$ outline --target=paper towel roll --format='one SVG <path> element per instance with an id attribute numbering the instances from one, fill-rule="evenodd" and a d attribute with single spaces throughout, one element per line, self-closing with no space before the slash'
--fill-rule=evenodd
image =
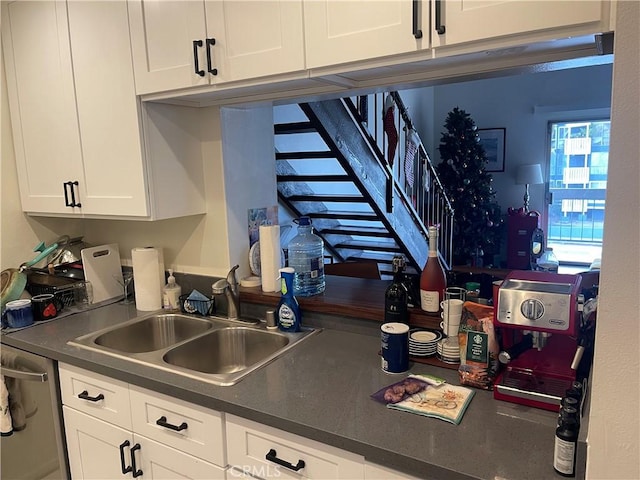
<path id="1" fill-rule="evenodd" d="M 280 225 L 272 225 L 270 226 L 259 226 L 260 257 L 262 288 L 263 292 L 275 292 L 280 290 L 280 285 L 278 281 L 279 277 L 279 270 L 281 267 Z"/>
<path id="2" fill-rule="evenodd" d="M 162 249 L 152 247 L 132 248 L 132 261 L 136 308 L 142 311 L 152 311 L 162 308 L 162 288 L 164 284 L 164 266 Z"/>

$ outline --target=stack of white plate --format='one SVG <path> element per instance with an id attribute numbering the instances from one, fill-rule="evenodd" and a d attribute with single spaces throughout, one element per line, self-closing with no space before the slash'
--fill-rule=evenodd
<path id="1" fill-rule="evenodd" d="M 422 357 L 428 357 L 436 354 L 436 347 L 437 343 L 442 337 L 442 333 L 438 331 L 419 329 L 414 329 L 409 332 L 409 353 L 411 356 Z"/>
<path id="2" fill-rule="evenodd" d="M 460 347 L 457 336 L 454 337 L 448 337 L 441 340 L 437 342 L 437 357 L 442 361 L 446 363 L 460 363 Z"/>

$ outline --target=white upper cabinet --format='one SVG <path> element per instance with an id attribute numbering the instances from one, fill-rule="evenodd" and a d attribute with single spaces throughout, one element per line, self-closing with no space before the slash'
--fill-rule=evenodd
<path id="1" fill-rule="evenodd" d="M 74 73 L 75 89 L 83 159 L 83 169 L 78 178 L 83 215 L 109 215 L 146 216 L 148 212 L 145 172 L 142 157 L 142 147 L 140 123 L 132 69 L 126 5 L 121 2 L 101 1 L 96 2 L 70 1 L 68 5 L 69 25 Z"/>
<path id="2" fill-rule="evenodd" d="M 306 68 L 315 68 L 417 51 L 430 47 L 428 1 L 415 2 L 410 0 L 369 1 L 351 0 L 304 0 L 304 17 L 306 48 Z"/>
<path id="3" fill-rule="evenodd" d="M 224 83 L 304 70 L 304 44 L 301 0 L 262 0 L 250 1 L 216 0 L 207 1 L 197 0 L 180 1 L 128 0 L 130 28 L 137 93 L 143 94 L 188 88 L 194 86 Z"/>
<path id="4" fill-rule="evenodd" d="M 2 36 L 17 169 L 23 211 L 35 215 L 129 218 L 150 220 L 205 212 L 202 175 L 203 169 L 197 125 L 198 113 L 175 107 L 169 111 L 142 104 L 136 96 L 130 44 L 127 5 L 123 1 L 68 1 L 28 1 L 2 2 L 3 27 Z M 178 193 L 187 192 L 181 202 L 170 205 L 155 197 L 163 195 L 167 184 L 174 186 Z M 167 120 L 177 116 L 183 121 L 175 127 L 167 127 Z"/>
<path id="5" fill-rule="evenodd" d="M 535 0 L 511 0 L 489 1 L 467 0 L 433 0 L 431 4 L 433 25 L 432 36 L 432 47 L 446 46 L 516 35 L 529 34 L 539 32 L 548 39 L 567 37 L 576 34 L 598 33 L 608 22 L 610 5 L 608 1 L 585 0 L 562 0 L 550 2 L 542 2 Z M 565 31 L 565 35 L 552 35 L 554 31 Z"/>
<path id="6" fill-rule="evenodd" d="M 65 182 L 78 179 L 82 172 L 82 157 L 75 97 L 66 4 L 62 2 L 40 2 L 23 1 L 11 3 L 2 2 L 2 38 L 17 168 L 23 210 L 71 214 L 80 212 L 79 208 L 69 207 L 71 190 Z M 65 205 L 65 188 L 68 198 Z"/>

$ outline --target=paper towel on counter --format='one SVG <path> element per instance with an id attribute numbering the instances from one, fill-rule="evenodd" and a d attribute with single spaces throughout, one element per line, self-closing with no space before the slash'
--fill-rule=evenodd
<path id="1" fill-rule="evenodd" d="M 280 225 L 264 225 L 259 227 L 260 257 L 262 289 L 265 292 L 275 292 L 280 290 L 280 284 L 278 280 L 280 276 L 279 271 L 281 267 Z"/>
<path id="2" fill-rule="evenodd" d="M 164 268 L 163 253 L 161 248 L 148 247 L 132 248 L 132 260 L 136 309 L 143 311 L 152 311 L 162 308 L 162 290 L 164 283 Z"/>

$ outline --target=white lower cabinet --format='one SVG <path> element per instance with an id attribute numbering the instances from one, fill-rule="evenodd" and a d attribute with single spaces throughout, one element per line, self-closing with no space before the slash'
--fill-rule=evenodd
<path id="1" fill-rule="evenodd" d="M 64 421 L 71 475 L 73 479 L 116 479 L 120 478 L 169 479 L 283 479 L 418 480 L 413 477 L 367 461 L 363 456 L 233 415 L 225 414 L 72 366 L 60 363 L 59 369 Z"/>
<path id="2" fill-rule="evenodd" d="M 411 476 L 383 466 L 371 463 L 367 461 L 365 464 L 364 476 L 365 480 L 419 480 L 419 477 Z"/>
<path id="3" fill-rule="evenodd" d="M 121 382 L 75 367 L 61 364 L 59 367 L 65 429 L 71 475 L 73 479 L 139 478 L 146 479 L 226 479 L 226 457 L 224 437 L 224 418 L 221 413 Z"/>
<path id="4" fill-rule="evenodd" d="M 302 437 L 231 415 L 226 415 L 227 448 L 229 465 L 233 468 L 228 471 L 228 479 L 236 475 L 249 474 L 257 478 L 326 479 L 364 479 L 364 457 Z"/>

